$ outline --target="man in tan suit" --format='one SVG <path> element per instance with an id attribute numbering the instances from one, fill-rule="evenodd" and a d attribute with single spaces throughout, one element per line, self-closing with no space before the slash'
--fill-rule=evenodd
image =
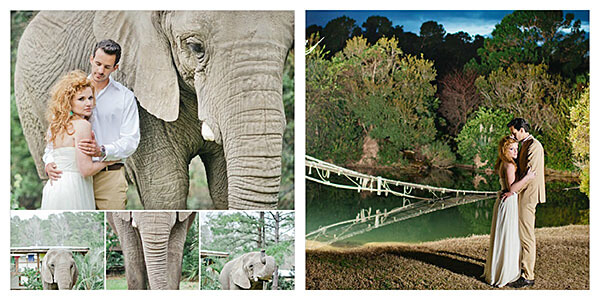
<path id="1" fill-rule="evenodd" d="M 517 180 L 523 178 L 527 173 L 529 169 L 536 172 L 536 176 L 530 181 L 519 191 L 519 232 L 521 244 L 521 265 L 522 275 L 518 280 L 508 285 L 515 287 L 533 286 L 534 282 L 534 270 L 536 255 L 536 246 L 534 230 L 535 226 L 535 217 L 536 205 L 539 203 L 545 203 L 546 197 L 545 192 L 544 169 L 544 149 L 540 142 L 529 133 L 530 127 L 526 120 L 520 118 L 516 118 L 507 124 L 511 133 L 521 144 L 517 160 Z"/>

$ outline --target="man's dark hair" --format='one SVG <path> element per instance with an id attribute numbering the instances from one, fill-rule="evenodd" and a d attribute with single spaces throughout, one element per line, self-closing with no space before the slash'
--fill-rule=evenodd
<path id="1" fill-rule="evenodd" d="M 525 132 L 529 132 L 530 128 L 530 126 L 528 122 L 525 119 L 521 118 L 514 118 L 514 119 L 510 121 L 507 125 L 508 128 L 513 127 L 517 130 L 519 130 L 522 128 L 524 128 Z"/>
<path id="2" fill-rule="evenodd" d="M 121 55 L 121 46 L 116 42 L 110 39 L 106 39 L 99 42 L 95 45 L 92 56 L 93 57 L 95 58 L 95 55 L 98 49 L 102 49 L 106 54 L 111 55 L 116 55 L 116 57 L 114 65 L 116 66 L 120 59 Z"/>

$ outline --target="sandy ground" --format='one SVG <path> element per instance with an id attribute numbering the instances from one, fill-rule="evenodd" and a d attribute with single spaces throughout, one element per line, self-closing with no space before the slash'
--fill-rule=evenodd
<path id="1" fill-rule="evenodd" d="M 358 248 L 343 249 L 330 247 L 322 247 L 317 250 L 306 249 L 306 289 L 449 289 L 453 290 L 484 289 L 494 289 L 480 277 L 483 272 L 489 241 L 489 235 L 480 235 L 466 238 L 458 238 L 418 244 L 388 243 L 367 244 Z M 590 289 L 589 268 L 589 225 L 570 225 L 568 226 L 536 229 L 537 249 L 536 273 L 535 285 L 526 289 Z M 307 248 L 315 246 L 307 241 Z M 511 289 L 509 286 L 501 289 Z"/>

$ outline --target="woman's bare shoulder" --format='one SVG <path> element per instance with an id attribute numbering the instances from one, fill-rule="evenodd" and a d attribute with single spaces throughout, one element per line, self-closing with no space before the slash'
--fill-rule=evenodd
<path id="1" fill-rule="evenodd" d="M 75 132 L 76 135 L 89 135 L 91 132 L 92 125 L 91 124 L 88 120 L 82 119 L 75 119 L 77 120 L 72 120 L 71 123 Z"/>

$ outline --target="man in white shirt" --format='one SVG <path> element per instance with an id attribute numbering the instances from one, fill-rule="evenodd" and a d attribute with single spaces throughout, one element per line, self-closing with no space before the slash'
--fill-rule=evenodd
<path id="1" fill-rule="evenodd" d="M 136 100 L 133 92 L 112 78 L 110 74 L 119 68 L 118 64 L 121 54 L 121 48 L 119 44 L 111 40 L 104 40 L 97 43 L 90 58 L 91 68 L 90 78 L 95 89 L 96 105 L 93 111 L 91 120 L 93 132 L 92 140 L 81 140 L 77 146 L 79 150 L 95 159 L 106 161 L 121 161 L 106 168 L 95 175 L 93 179 L 95 201 L 97 209 L 114 210 L 122 210 L 126 208 L 127 199 L 126 194 L 128 186 L 125 176 L 125 170 L 124 165 L 125 159 L 134 153 L 138 146 L 140 137 L 139 128 L 139 119 Z M 45 164 L 45 170 L 51 180 L 57 180 L 62 172 L 58 170 L 50 152 L 51 148 L 47 145 L 43 159 Z"/>

